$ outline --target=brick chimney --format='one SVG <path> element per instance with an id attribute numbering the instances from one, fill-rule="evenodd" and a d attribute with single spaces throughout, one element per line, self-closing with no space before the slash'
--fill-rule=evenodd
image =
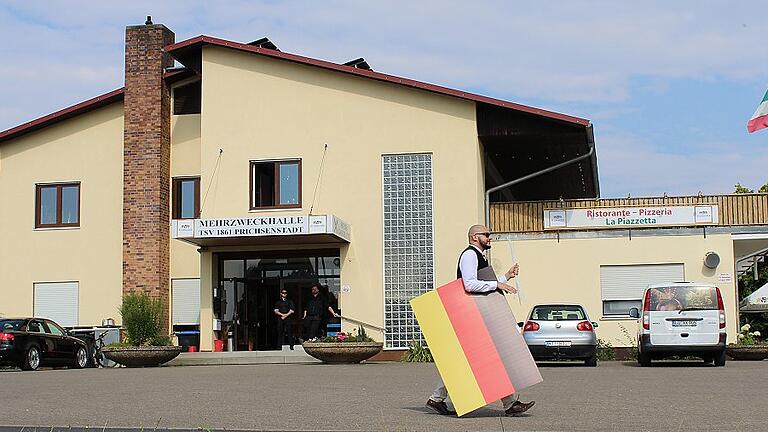
<path id="1" fill-rule="evenodd" d="M 164 303 L 166 316 L 162 324 L 167 327 L 167 318 L 169 297 L 170 237 L 169 227 L 170 211 L 170 91 L 163 79 L 164 69 L 173 65 L 172 57 L 164 52 L 162 48 L 175 42 L 175 34 L 163 25 L 153 24 L 149 16 L 146 25 L 126 27 L 125 67 L 123 193 L 123 293 L 143 291 Z"/>

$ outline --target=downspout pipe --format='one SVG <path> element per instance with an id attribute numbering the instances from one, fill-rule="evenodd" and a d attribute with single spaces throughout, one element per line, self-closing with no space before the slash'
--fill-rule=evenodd
<path id="1" fill-rule="evenodd" d="M 490 228 L 490 194 L 492 193 L 512 186 L 553 171 L 591 157 L 595 154 L 595 144 L 592 124 L 587 126 L 587 143 L 589 147 L 589 152 L 585 154 L 544 169 L 524 176 L 486 190 L 485 195 L 485 225 Z M 599 197 L 599 189 L 596 189 L 598 192 Z"/>

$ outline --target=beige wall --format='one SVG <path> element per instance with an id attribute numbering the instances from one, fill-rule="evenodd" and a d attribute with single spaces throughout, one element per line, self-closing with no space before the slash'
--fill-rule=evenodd
<path id="1" fill-rule="evenodd" d="M 33 282 L 79 281 L 79 325 L 100 324 L 102 319 L 111 317 L 120 322 L 118 310 L 122 288 L 122 161 L 123 113 L 122 102 L 110 105 L 0 144 L 0 240 L 0 312 L 10 316 L 32 315 L 33 311 Z M 81 182 L 80 228 L 35 230 L 35 185 L 42 182 Z"/>
<path id="2" fill-rule="evenodd" d="M 351 292 L 339 298 L 346 315 L 378 325 L 383 325 L 383 281 L 381 161 L 382 154 L 427 152 L 433 154 L 436 273 L 437 281 L 447 281 L 454 277 L 457 253 L 464 247 L 466 227 L 482 219 L 480 152 L 475 123 L 475 105 L 471 102 L 316 68 L 215 47 L 205 47 L 203 53 L 202 121 L 201 126 L 202 145 L 201 156 L 202 186 L 210 191 L 202 213 L 202 218 L 231 217 L 254 215 L 308 214 L 325 144 L 329 145 L 322 179 L 313 214 L 336 214 L 352 226 L 352 236 L 350 246 L 342 250 L 342 283 L 351 287 Z M 301 158 L 303 207 L 299 210 L 249 212 L 249 160 Z M 202 281 L 202 296 L 210 296 L 211 281 Z M 223 150 L 218 170 L 214 175 L 219 149 Z M 203 321 L 212 318 L 209 311 Z"/>
<path id="3" fill-rule="evenodd" d="M 200 151 L 201 147 L 200 130 L 201 116 L 197 114 L 172 116 L 171 127 L 171 178 L 182 177 L 192 177 L 200 175 Z M 195 245 L 172 239 L 170 245 L 170 279 L 191 278 L 198 278 L 200 274 L 200 256 Z M 201 183 L 201 194 L 204 195 L 205 191 Z"/>
<path id="4" fill-rule="evenodd" d="M 524 304 L 520 304 L 517 297 L 508 298 L 518 321 L 524 321 L 533 306 L 544 303 L 580 303 L 585 307 L 592 320 L 599 323 L 597 335 L 617 347 L 628 346 L 636 342 L 637 320 L 631 319 L 603 318 L 600 282 L 600 265 L 684 263 L 685 280 L 715 284 L 721 289 L 726 310 L 728 340 L 733 341 L 737 332 L 736 305 L 736 294 L 732 240 L 729 234 L 720 235 L 662 236 L 623 238 L 559 239 L 516 240 L 512 243 L 521 267 L 519 282 L 523 290 Z M 492 263 L 497 272 L 507 271 L 511 262 L 510 247 L 505 240 L 497 240 L 492 250 Z M 707 251 L 716 251 L 721 257 L 720 265 L 713 271 L 703 266 L 703 257 Z M 719 273 L 730 273 L 732 282 L 719 282 Z M 629 332 L 629 338 L 623 334 L 622 326 Z"/>

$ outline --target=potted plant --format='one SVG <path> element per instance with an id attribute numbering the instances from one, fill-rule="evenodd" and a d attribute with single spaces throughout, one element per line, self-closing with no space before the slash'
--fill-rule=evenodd
<path id="1" fill-rule="evenodd" d="M 358 363 L 375 355 L 381 351 L 383 344 L 368 337 L 363 327 L 359 326 L 355 334 L 340 332 L 336 335 L 312 339 L 304 342 L 302 345 L 306 353 L 326 363 Z"/>
<path id="2" fill-rule="evenodd" d="M 160 300 L 153 299 L 145 292 L 125 294 L 120 310 L 125 331 L 125 336 L 122 343 L 109 345 L 101 351 L 108 359 L 128 367 L 147 367 L 158 366 L 175 358 L 181 351 L 181 347 L 171 345 L 170 337 L 162 334 L 162 327 L 164 306 Z"/>
<path id="3" fill-rule="evenodd" d="M 739 343 L 729 345 L 726 349 L 726 354 L 731 358 L 735 360 L 763 360 L 768 358 L 768 343 L 761 339 L 761 333 L 758 331 L 751 331 L 751 324 L 746 324 L 741 327 L 741 330 L 737 337 Z"/>

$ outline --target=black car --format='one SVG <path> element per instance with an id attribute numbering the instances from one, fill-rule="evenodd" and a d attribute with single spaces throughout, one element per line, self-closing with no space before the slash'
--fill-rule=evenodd
<path id="1" fill-rule="evenodd" d="M 42 366 L 67 366 L 77 368 L 83 368 L 89 364 L 86 343 L 79 339 L 71 336 L 60 326 L 51 320 L 40 318 L 0 318 L 0 364 L 17 366 L 24 370 L 35 370 Z"/>

